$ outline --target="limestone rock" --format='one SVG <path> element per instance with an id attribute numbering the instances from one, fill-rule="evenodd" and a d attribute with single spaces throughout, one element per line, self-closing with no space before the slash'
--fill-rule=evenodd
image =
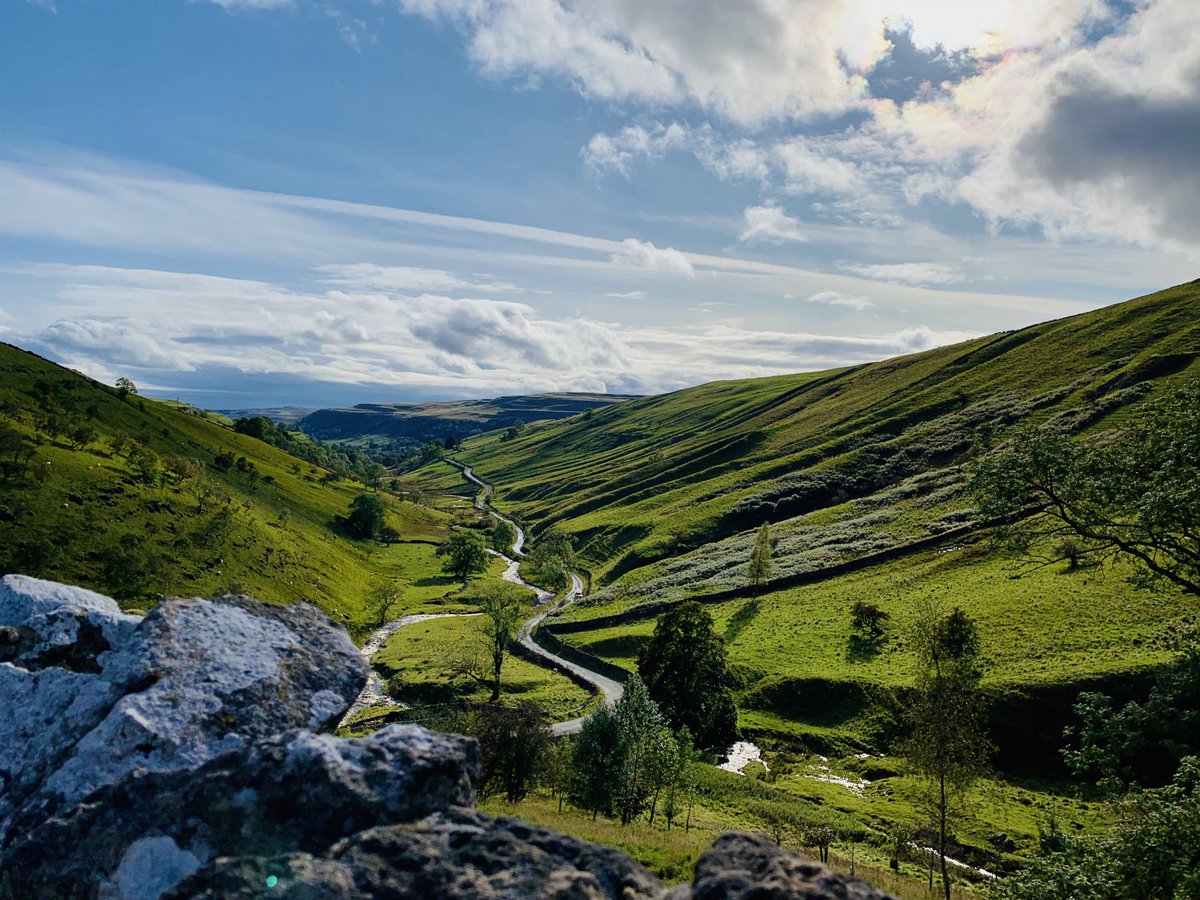
<path id="1" fill-rule="evenodd" d="M 479 747 L 473 739 L 435 733 L 413 725 L 392 725 L 366 738 L 346 739 L 295 730 L 225 754 L 192 771 L 135 772 L 63 814 L 29 827 L 18 818 L 18 836 L 6 855 L 19 896 L 93 897 L 101 890 L 123 897 L 138 894 L 129 885 L 160 885 L 160 891 L 219 856 L 267 858 L 286 853 L 324 854 L 338 840 L 376 826 L 416 821 L 432 813 L 474 803 Z M 161 862 L 157 867 L 145 849 L 149 840 L 161 840 Z"/>
<path id="2" fill-rule="evenodd" d="M 167 599 L 145 618 L 123 614 L 115 602 L 94 592 L 11 574 L 0 580 L 0 721 L 5 723 L 6 739 L 0 742 L 0 849 L 6 844 L 13 819 L 19 812 L 26 824 L 71 805 L 138 768 L 153 771 L 195 768 L 218 754 L 294 728 L 322 730 L 333 727 L 365 683 L 368 669 L 343 628 L 308 605 L 279 606 L 233 596 L 214 599 Z"/>
<path id="3" fill-rule="evenodd" d="M 732 833 L 721 836 L 697 862 L 691 893 L 679 895 L 694 900 L 788 900 L 799 897 L 815 900 L 888 900 L 889 895 L 865 883 L 833 872 L 821 864 L 802 858 L 782 849 L 762 835 Z"/>

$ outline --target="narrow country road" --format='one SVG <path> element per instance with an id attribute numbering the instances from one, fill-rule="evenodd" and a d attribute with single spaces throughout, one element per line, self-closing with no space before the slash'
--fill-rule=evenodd
<path id="1" fill-rule="evenodd" d="M 555 666 L 567 669 L 591 685 L 602 694 L 609 705 L 614 705 L 623 696 L 623 685 L 614 679 L 563 658 L 541 647 L 533 638 L 533 633 L 549 613 L 564 608 L 583 595 L 583 582 L 575 572 L 570 572 L 571 587 L 557 603 L 541 610 L 522 625 L 518 631 L 518 641 L 532 653 Z M 515 529 L 516 537 L 512 549 L 513 557 L 524 556 L 525 532 L 517 523 L 499 513 L 490 503 L 494 488 L 476 476 L 471 466 L 452 460 L 445 460 L 462 470 L 465 477 L 481 489 L 475 500 L 475 506 L 508 523 Z M 509 570 L 504 573 L 505 579 L 535 590 L 539 604 L 546 604 L 554 595 L 526 583 L 519 578 L 517 561 L 508 557 L 510 564 Z M 580 730 L 583 716 L 552 725 L 555 735 L 576 733 Z"/>
<path id="2" fill-rule="evenodd" d="M 488 553 L 505 560 L 509 564 L 501 578 L 535 592 L 540 610 L 518 628 L 517 641 L 533 654 L 555 667 L 567 669 L 596 689 L 611 707 L 623 696 L 623 685 L 618 681 L 554 654 L 537 644 L 532 634 L 549 613 L 564 608 L 583 595 L 583 581 L 576 572 L 570 572 L 571 587 L 555 604 L 549 605 L 556 595 L 526 582 L 519 575 L 519 557 L 524 555 L 525 531 L 516 522 L 501 514 L 491 506 L 492 486 L 477 478 L 471 467 L 453 460 L 445 460 L 461 469 L 465 477 L 481 489 L 474 502 L 476 508 L 510 524 L 516 535 L 512 548 L 512 558 L 489 548 Z M 373 657 L 393 633 L 401 628 L 433 619 L 476 616 L 480 613 L 440 613 L 407 615 L 386 624 L 372 633 L 360 650 L 370 666 Z M 372 667 L 368 683 L 342 719 L 343 726 L 362 709 L 385 702 L 394 702 L 384 694 L 382 680 Z M 553 724 L 552 729 L 555 735 L 579 733 L 584 716 Z"/>

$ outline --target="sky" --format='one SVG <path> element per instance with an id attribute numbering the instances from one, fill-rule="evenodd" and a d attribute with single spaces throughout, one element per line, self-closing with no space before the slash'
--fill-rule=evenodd
<path id="1" fill-rule="evenodd" d="M 109 382 L 129 376 L 146 392 L 214 408 L 431 400 L 559 390 L 658 393 L 708 381 L 819 369 L 871 361 L 1086 311 L 1200 276 L 1200 6 L 1193 0 L 343 0 L 0 0 L 0 338 Z"/>

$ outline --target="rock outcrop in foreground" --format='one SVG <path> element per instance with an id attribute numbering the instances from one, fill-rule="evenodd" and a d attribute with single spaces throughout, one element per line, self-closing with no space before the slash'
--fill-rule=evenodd
<path id="1" fill-rule="evenodd" d="M 473 739 L 394 724 L 366 738 L 340 739 L 328 734 L 363 686 L 368 672 L 343 628 L 308 605 L 274 606 L 242 597 L 167 600 L 145 618 L 123 614 L 112 600 L 92 592 L 20 576 L 0 578 L 0 898 L 118 898 L 278 896 L 292 898 L 413 897 L 714 898 L 882 898 L 886 895 L 780 850 L 761 836 L 726 834 L 700 859 L 692 886 L 668 887 L 622 853 L 515 820 L 485 816 L 474 809 L 479 749 Z"/>

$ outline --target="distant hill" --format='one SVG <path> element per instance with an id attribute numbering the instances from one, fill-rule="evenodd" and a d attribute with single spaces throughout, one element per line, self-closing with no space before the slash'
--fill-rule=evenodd
<path id="1" fill-rule="evenodd" d="M 463 437 L 535 421 L 564 419 L 590 410 L 611 406 L 634 398 L 628 395 L 577 393 L 548 393 L 528 396 L 507 396 L 490 399 L 439 402 L 362 404 L 346 409 L 320 409 L 302 418 L 298 425 L 307 433 L 322 440 L 353 441 L 376 438 L 420 444 L 453 436 Z"/>
<path id="2" fill-rule="evenodd" d="M 281 424 L 292 427 L 316 410 L 311 407 L 286 406 L 284 407 L 252 408 L 244 409 L 222 409 L 213 411 L 234 420 L 241 418 L 249 418 L 264 417 Z"/>

